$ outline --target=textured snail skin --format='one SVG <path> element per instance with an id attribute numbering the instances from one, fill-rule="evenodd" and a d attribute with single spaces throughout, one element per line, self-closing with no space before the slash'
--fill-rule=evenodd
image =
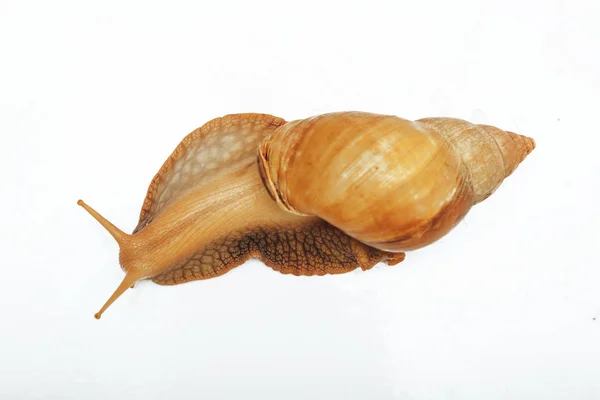
<path id="1" fill-rule="evenodd" d="M 344 273 L 359 268 L 366 270 L 381 262 L 394 265 L 404 260 L 404 250 L 422 247 L 442 237 L 457 224 L 474 204 L 489 196 L 534 147 L 533 140 L 491 127 L 475 126 L 460 120 L 433 118 L 413 122 L 390 116 L 353 112 L 324 115 L 288 123 L 280 118 L 264 114 L 236 114 L 214 119 L 185 137 L 152 180 L 142 207 L 138 224 L 132 234 L 124 233 L 82 201 L 78 201 L 116 240 L 120 248 L 119 261 L 126 274 L 123 280 L 95 317 L 99 318 L 115 300 L 138 280 L 149 279 L 158 284 L 171 285 L 220 276 L 251 258 L 257 258 L 277 271 L 297 275 L 318 275 Z"/>

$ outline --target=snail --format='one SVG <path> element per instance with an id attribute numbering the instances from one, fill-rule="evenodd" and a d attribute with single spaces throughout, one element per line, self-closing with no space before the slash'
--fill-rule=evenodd
<path id="1" fill-rule="evenodd" d="M 476 125 L 454 118 L 425 118 L 414 122 L 394 116 L 359 112 L 338 112 L 289 122 L 267 114 L 234 114 L 214 119 L 186 136 L 162 166 L 151 182 L 140 213 L 138 225 L 131 234 L 126 234 L 81 200 L 77 203 L 90 213 L 113 237 L 119 245 L 119 262 L 126 276 L 95 317 L 99 318 L 116 299 L 137 281 L 147 278 L 160 285 L 172 285 L 219 276 L 255 257 L 278 272 L 297 275 L 318 275 L 344 273 L 359 268 L 366 271 L 381 261 L 392 266 L 404 260 L 405 252 L 427 246 L 450 232 L 474 205 L 489 197 L 536 146 L 533 139 L 486 125 Z"/>

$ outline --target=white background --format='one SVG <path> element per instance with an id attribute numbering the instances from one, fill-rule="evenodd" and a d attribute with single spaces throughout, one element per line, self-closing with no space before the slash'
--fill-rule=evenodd
<path id="1" fill-rule="evenodd" d="M 0 265 L 0 399 L 600 399 L 600 211 L 599 109 L 600 103 L 600 3 L 596 0 L 355 2 L 213 1 L 208 2 L 0 1 L 1 260 Z M 122 278 L 115 241 L 75 203 L 81 197 L 126 231 L 133 230 L 149 180 L 184 135 L 214 117 L 237 112 L 265 112 L 290 120 L 342 109 L 394 114 L 412 119 L 430 116 L 452 116 L 494 125 L 534 137 L 538 147 L 491 198 L 473 209 L 462 224 L 440 242 L 409 255 L 401 265 L 320 278 L 284 276 L 253 260 L 220 278 L 171 287 L 143 283 L 116 302 L 99 322 L 92 317 Z"/>

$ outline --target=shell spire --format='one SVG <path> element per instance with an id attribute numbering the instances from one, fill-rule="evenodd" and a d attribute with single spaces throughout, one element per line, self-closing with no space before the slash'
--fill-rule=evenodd
<path id="1" fill-rule="evenodd" d="M 460 119 L 450 118 L 426 118 L 417 121 L 417 122 L 435 130 L 449 142 L 462 157 L 463 162 L 469 171 L 475 195 L 475 203 L 479 203 L 487 198 L 498 188 L 505 178 L 512 174 L 517 167 L 535 147 L 535 142 L 532 138 L 503 130 L 489 125 L 477 125 Z"/>
<path id="2" fill-rule="evenodd" d="M 479 126 L 492 135 L 499 147 L 503 157 L 505 169 L 505 178 L 509 176 L 526 157 L 535 149 L 536 145 L 535 141 L 532 138 L 509 131 L 503 131 L 495 127 L 484 125 Z"/>

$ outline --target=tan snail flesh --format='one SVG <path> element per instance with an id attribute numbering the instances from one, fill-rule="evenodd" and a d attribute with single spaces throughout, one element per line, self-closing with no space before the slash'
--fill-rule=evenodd
<path id="1" fill-rule="evenodd" d="M 149 279 L 159 284 L 170 285 L 219 276 L 251 258 L 257 258 L 277 271 L 298 275 L 321 275 L 347 272 L 359 267 L 365 271 L 381 261 L 393 266 L 404 259 L 404 251 L 426 246 L 445 235 L 462 219 L 472 206 L 488 197 L 535 146 L 532 139 L 495 128 L 447 118 L 430 118 L 413 122 L 393 116 L 354 112 L 328 114 L 290 122 L 265 114 L 235 114 L 213 120 L 186 136 L 152 180 L 140 214 L 139 222 L 132 235 L 122 232 L 82 201 L 77 201 L 110 232 L 120 246 L 119 262 L 127 275 L 97 315 L 97 319 L 128 288 L 140 279 Z"/>

